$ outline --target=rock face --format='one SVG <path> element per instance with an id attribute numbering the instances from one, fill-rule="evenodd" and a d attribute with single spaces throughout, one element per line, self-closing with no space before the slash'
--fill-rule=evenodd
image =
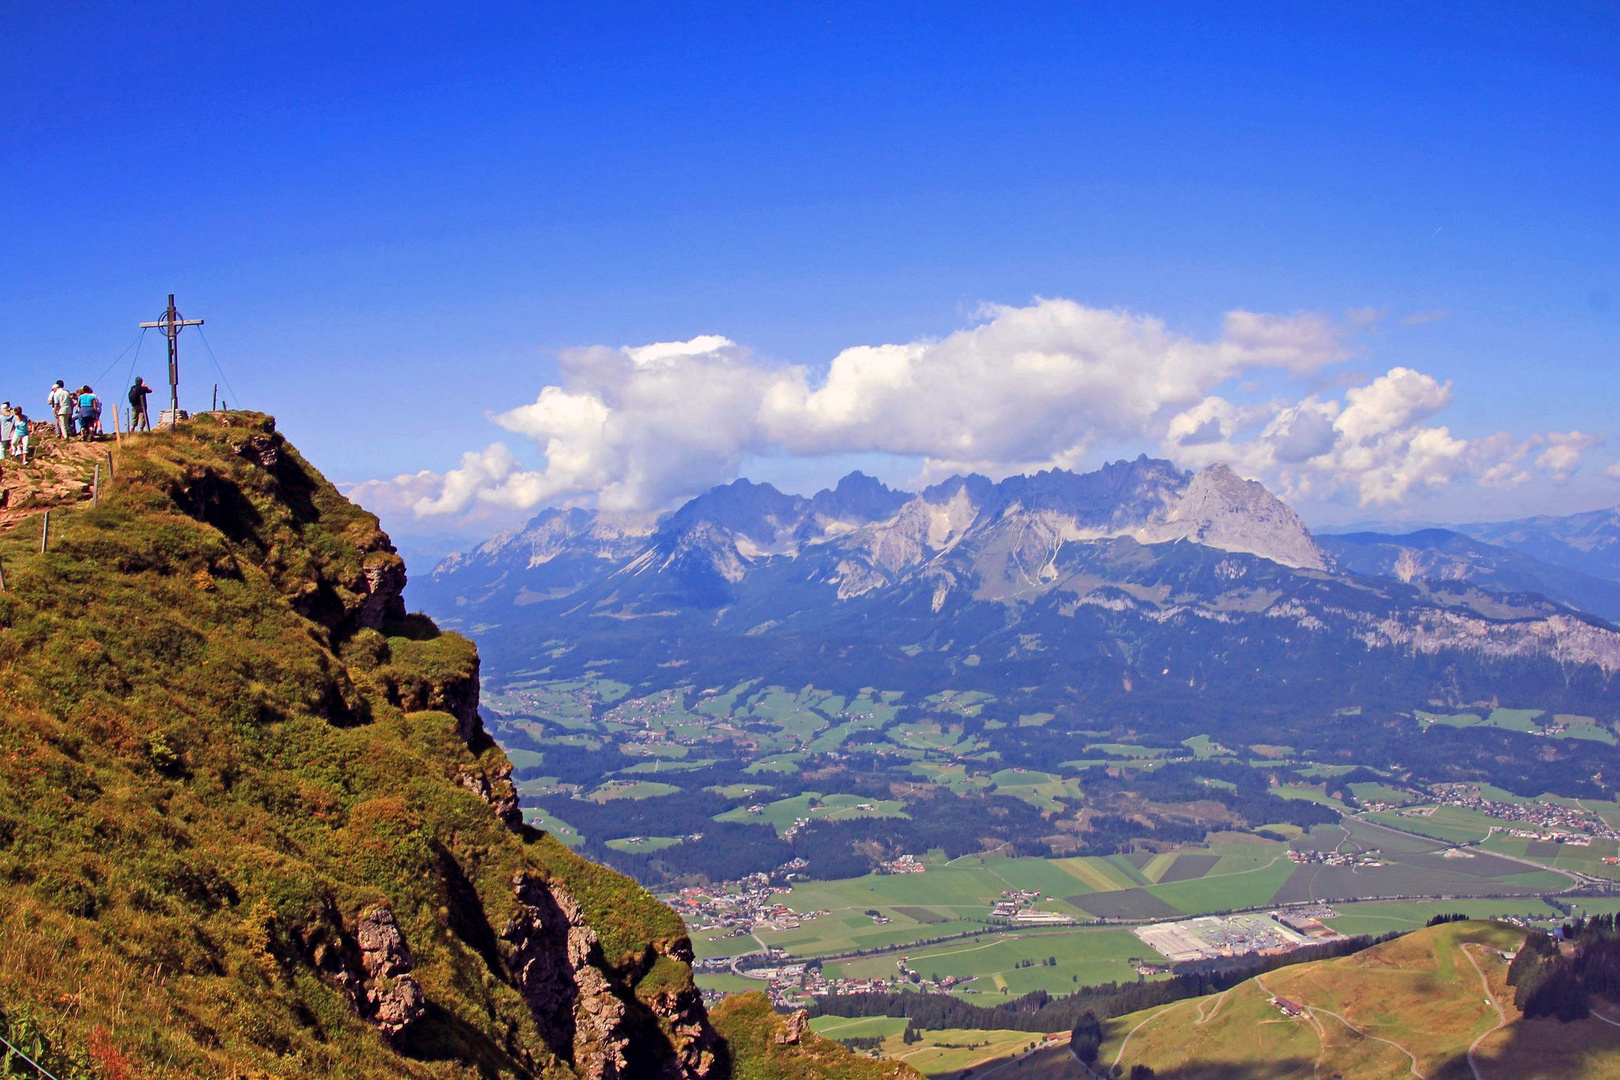
<path id="1" fill-rule="evenodd" d="M 426 1005 L 425 995 L 412 974 L 412 957 L 391 911 L 384 907 L 374 907 L 360 914 L 355 934 L 365 977 L 359 999 L 363 1004 L 362 1011 L 384 1035 L 397 1036 L 424 1014 Z"/>
<path id="2" fill-rule="evenodd" d="M 1150 520 L 1131 534 L 1144 544 L 1183 539 L 1225 551 L 1257 555 L 1289 567 L 1328 570 L 1328 560 L 1296 513 L 1259 483 L 1242 479 L 1224 465 L 1216 464 L 1196 474 L 1159 520 Z"/>
<path id="3" fill-rule="evenodd" d="M 781 1031 L 775 1036 L 775 1040 L 778 1044 L 795 1045 L 799 1043 L 808 1027 L 808 1019 L 807 1012 L 801 1009 L 794 1012 L 787 1018 Z"/>
<path id="4" fill-rule="evenodd" d="M 305 928 L 300 944 L 312 964 L 348 994 L 357 1013 L 390 1038 L 398 1036 L 425 1015 L 427 998 L 413 973 L 413 957 L 391 909 L 377 904 L 358 913 L 351 931 L 335 920 Z"/>
<path id="5" fill-rule="evenodd" d="M 499 935 L 507 947 L 505 965 L 553 1053 L 570 1062 L 577 1073 L 588 1080 L 701 1080 L 721 1074 L 716 1071 L 718 1040 L 694 991 L 655 997 L 645 1004 L 617 991 L 605 973 L 597 933 L 585 922 L 580 905 L 561 886 L 521 873 L 512 880 L 517 906 Z M 638 1032 L 661 1018 L 671 1027 L 675 1045 L 638 1038 Z"/>
<path id="6" fill-rule="evenodd" d="M 458 783 L 490 805 L 499 819 L 514 831 L 520 831 L 523 825 L 522 813 L 518 794 L 512 779 L 513 767 L 503 757 L 498 763 L 481 769 L 467 769 L 457 777 Z"/>
<path id="7" fill-rule="evenodd" d="M 406 613 L 402 593 L 407 581 L 404 561 L 392 552 L 374 552 L 367 556 L 363 568 L 363 597 L 354 616 L 354 621 L 358 627 L 381 630 L 387 621 L 402 619 Z"/>

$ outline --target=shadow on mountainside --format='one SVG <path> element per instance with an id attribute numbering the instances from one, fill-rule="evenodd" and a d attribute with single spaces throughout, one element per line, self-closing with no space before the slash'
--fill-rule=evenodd
<path id="1" fill-rule="evenodd" d="M 1565 1024 L 1553 1019 L 1519 1019 L 1489 1038 L 1477 1049 L 1475 1062 L 1482 1080 L 1566 1080 L 1620 1077 L 1620 1027 L 1594 1018 Z M 1473 1076 L 1466 1054 L 1459 1054 L 1431 1073 L 1438 1078 Z M 1604 1006 L 1614 1016 L 1613 1006 Z"/>
<path id="2" fill-rule="evenodd" d="M 1115 1075 L 1112 1065 L 1099 1063 L 1089 1069 L 1076 1060 L 1066 1045 L 1041 1048 L 1026 1055 L 995 1059 L 958 1072 L 941 1074 L 944 1080 L 1066 1080 L 1094 1080 Z M 1154 1080 L 1332 1080 L 1336 1073 L 1316 1073 L 1314 1060 L 1292 1057 L 1248 1064 L 1214 1063 L 1173 1068 L 1155 1068 Z M 1120 1066 L 1119 1077 L 1128 1078 L 1135 1062 L 1128 1053 Z"/>

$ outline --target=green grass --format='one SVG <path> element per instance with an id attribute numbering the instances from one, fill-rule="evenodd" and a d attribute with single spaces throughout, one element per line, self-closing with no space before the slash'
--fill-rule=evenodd
<path id="1" fill-rule="evenodd" d="M 1620 1072 L 1620 1031 L 1590 1018 L 1565 1025 L 1550 1021 L 1524 1022 L 1513 1005 L 1513 989 L 1505 985 L 1506 966 L 1499 953 L 1517 947 L 1523 932 L 1498 924 L 1464 921 L 1426 929 L 1348 957 L 1281 968 L 1224 993 L 1118 1017 L 1108 1022 L 1100 1059 L 1104 1067 L 1146 1065 L 1160 1074 L 1193 1079 L 1236 1076 L 1457 1077 L 1480 1076 L 1610 1079 Z M 1308 1015 L 1285 1018 L 1271 1002 L 1273 995 L 1305 1006 Z"/>
<path id="2" fill-rule="evenodd" d="M 1126 929 L 1042 929 L 1015 931 L 909 949 L 905 954 L 911 967 L 925 977 L 952 976 L 974 980 L 952 991 L 971 1000 L 989 998 L 997 1001 L 1040 989 L 1055 994 L 1070 992 L 1078 986 L 1111 981 L 1133 982 L 1138 978 L 1130 959 L 1139 958 L 1161 963 L 1165 961 Z M 890 955 L 827 963 L 823 968 L 829 976 L 858 978 L 893 977 L 896 957 Z"/>
<path id="3" fill-rule="evenodd" d="M 879 817 L 907 817 L 900 801 L 870 799 L 848 794 L 821 795 L 813 792 L 806 793 L 761 805 L 765 808 L 759 814 L 750 814 L 746 806 L 718 815 L 714 820 L 750 824 L 771 824 L 780 835 L 792 829 L 797 820 L 832 821 Z"/>
<path id="4" fill-rule="evenodd" d="M 572 826 L 539 806 L 529 806 L 524 808 L 524 817 L 526 822 L 555 836 L 559 841 L 572 848 L 580 846 L 584 841 L 584 837 Z"/>
<path id="5" fill-rule="evenodd" d="M 1535 896 L 1505 899 L 1457 899 L 1438 901 L 1387 901 L 1337 902 L 1332 905 L 1338 917 L 1324 920 L 1329 927 L 1349 935 L 1364 934 L 1376 936 L 1392 932 L 1421 929 L 1434 915 L 1462 912 L 1476 919 L 1516 916 L 1551 919 L 1560 918 L 1562 914 Z"/>
<path id="6" fill-rule="evenodd" d="M 681 789 L 675 785 L 656 781 L 638 781 L 616 780 L 602 785 L 588 796 L 589 801 L 602 802 L 618 799 L 638 800 L 673 794 Z"/>
<path id="7" fill-rule="evenodd" d="M 713 1022 L 731 1048 L 733 1080 L 825 1080 L 906 1080 L 920 1076 L 912 1067 L 895 1061 L 870 1059 L 848 1053 L 834 1042 L 810 1031 L 797 1046 L 784 1045 L 781 1036 L 785 1020 L 773 1012 L 766 996 L 758 992 L 730 996 L 712 1011 Z"/>
<path id="8" fill-rule="evenodd" d="M 640 837 L 612 839 L 605 842 L 607 847 L 621 852 L 648 853 L 671 847 L 684 842 L 684 837 L 645 836 Z"/>
<path id="9" fill-rule="evenodd" d="M 604 982 L 628 998 L 645 977 L 666 988 L 686 977 L 681 920 L 626 877 L 578 858 L 554 835 L 511 832 L 476 791 L 509 799 L 508 759 L 476 734 L 477 652 L 470 641 L 369 599 L 368 580 L 399 582 L 400 561 L 373 516 L 348 502 L 277 435 L 268 417 L 234 412 L 124 443 L 98 505 L 55 507 L 51 550 L 42 556 L 24 530 L 0 536 L 7 581 L 0 605 L 0 989 L 8 1026 L 25 1011 L 50 1031 L 52 1066 L 78 1080 L 97 1027 L 111 1040 L 95 1076 L 112 1076 L 114 1056 L 134 1061 L 148 1079 L 237 1075 L 446 1076 L 442 1062 L 460 1059 L 480 1074 L 517 1076 L 557 1064 L 521 994 L 491 969 L 476 928 L 503 927 L 515 912 L 514 877 L 572 896 L 602 945 L 592 960 Z M 390 910 L 414 957 L 413 975 L 435 1007 L 409 1034 L 409 1056 L 378 1036 L 334 979 L 360 913 L 381 904 Z M 630 1050 L 643 1065 L 655 1055 L 650 1041 Z"/>
<path id="10" fill-rule="evenodd" d="M 1064 799 L 1075 800 L 1080 798 L 1078 782 L 1064 779 L 1054 774 L 1021 768 L 1010 768 L 993 773 L 991 779 L 996 793 L 1018 798 L 1042 810 L 1062 810 Z"/>

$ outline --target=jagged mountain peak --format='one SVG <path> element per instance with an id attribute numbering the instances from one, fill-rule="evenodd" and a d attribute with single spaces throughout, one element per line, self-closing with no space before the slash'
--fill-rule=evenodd
<path id="1" fill-rule="evenodd" d="M 1150 542 L 1183 538 L 1224 550 L 1256 555 L 1296 568 L 1327 570 L 1329 561 L 1297 514 L 1259 482 L 1242 478 L 1221 462 L 1194 474 L 1164 519 L 1142 529 L 1138 538 Z"/>
<path id="2" fill-rule="evenodd" d="M 660 533 L 678 534 L 700 524 L 716 527 L 759 542 L 772 543 L 783 530 L 797 525 L 810 501 L 801 496 L 785 494 L 769 483 L 758 483 L 740 477 L 726 485 L 717 486 L 687 502 L 661 523 Z"/>
<path id="3" fill-rule="evenodd" d="M 1064 546 L 1128 537 L 1144 544 L 1180 541 L 1266 558 L 1288 567 L 1324 570 L 1330 563 L 1296 514 L 1258 482 L 1243 479 L 1224 465 L 1193 474 L 1165 460 L 1143 455 L 1082 473 L 1056 468 L 994 481 L 981 474 L 957 475 L 913 493 L 894 488 L 856 471 L 808 498 L 743 478 L 713 488 L 665 515 L 610 515 L 581 510 L 547 510 L 517 532 L 497 536 L 467 556 L 445 561 L 433 581 L 458 578 L 490 599 L 517 588 L 520 603 L 569 595 L 611 569 L 625 569 L 645 584 L 648 572 L 673 575 L 687 593 L 720 602 L 731 587 L 771 559 L 827 561 L 804 569 L 807 579 L 828 584 L 840 601 L 897 584 L 910 575 L 936 572 L 940 558 L 960 552 L 969 562 L 950 573 L 959 585 L 975 578 L 994 595 L 1020 594 L 1055 583 L 1054 561 Z M 1006 572 L 1026 583 L 1008 591 L 989 582 Z"/>
<path id="4" fill-rule="evenodd" d="M 820 490 L 810 501 L 810 512 L 817 517 L 837 521 L 863 524 L 892 517 L 911 497 L 910 493 L 890 488 L 877 479 L 857 470 L 842 477 L 834 488 Z"/>

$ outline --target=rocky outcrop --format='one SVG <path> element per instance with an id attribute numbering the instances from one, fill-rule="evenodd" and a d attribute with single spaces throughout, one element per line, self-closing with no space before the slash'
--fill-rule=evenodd
<path id="1" fill-rule="evenodd" d="M 600 962 L 599 938 L 584 918 L 579 904 L 565 892 L 530 874 L 519 874 L 512 880 L 517 906 L 500 935 L 510 947 L 506 960 L 508 970 L 553 1053 L 573 1063 L 579 1074 L 592 1080 L 614 1080 L 628 1076 L 630 1033 L 624 1022 L 628 1008 L 593 961 Z"/>
<path id="2" fill-rule="evenodd" d="M 402 593 L 407 581 L 405 563 L 396 553 L 379 551 L 368 554 L 363 565 L 362 598 L 352 618 L 356 628 L 381 630 L 386 622 L 404 618 L 406 611 Z"/>
<path id="3" fill-rule="evenodd" d="M 424 1015 L 428 999 L 413 973 L 413 957 L 390 908 L 378 905 L 359 912 L 352 932 L 333 922 L 309 925 L 301 932 L 300 945 L 313 966 L 348 994 L 357 1013 L 390 1038 L 398 1036 Z"/>
<path id="4" fill-rule="evenodd" d="M 457 776 L 458 783 L 490 805 L 497 817 L 511 829 L 520 830 L 523 824 L 522 812 L 516 787 L 512 780 L 513 766 L 503 756 L 482 768 L 469 768 Z"/>
<path id="5" fill-rule="evenodd" d="M 796 1011 L 787 1017 L 782 1028 L 775 1036 L 775 1043 L 786 1045 L 798 1045 L 808 1027 L 808 1016 L 805 1010 L 801 1009 Z"/>
<path id="6" fill-rule="evenodd" d="M 698 990 L 693 986 L 678 992 L 663 993 L 653 996 L 647 1003 L 649 1009 L 667 1025 L 676 1056 L 677 1076 L 705 1080 L 724 1076 L 724 1070 L 720 1064 L 720 1039 L 710 1022 Z"/>
<path id="7" fill-rule="evenodd" d="M 1322 570 L 1329 568 L 1326 557 L 1296 513 L 1258 482 L 1242 479 L 1226 466 L 1217 464 L 1196 474 L 1162 516 L 1158 515 L 1131 532 L 1134 538 L 1145 544 L 1183 539 L 1230 552 L 1256 555 L 1289 567 Z"/>
<path id="8" fill-rule="evenodd" d="M 362 984 L 363 1011 L 380 1031 L 389 1036 L 398 1035 L 424 1014 L 426 1006 L 425 995 L 412 974 L 412 956 L 390 910 L 385 907 L 375 907 L 361 913 L 355 934 L 365 977 Z"/>
<path id="9" fill-rule="evenodd" d="M 586 1080 L 705 1080 L 722 1075 L 716 1065 L 718 1041 L 695 989 L 689 986 L 654 995 L 644 1004 L 625 991 L 605 965 L 596 932 L 589 925 L 578 902 L 558 885 L 522 872 L 512 879 L 516 906 L 501 932 L 506 970 L 514 986 L 520 991 L 549 1048 Z M 668 1040 L 651 1036 L 661 1025 L 669 1031 Z"/>
<path id="10" fill-rule="evenodd" d="M 279 461 L 282 439 L 279 434 L 272 432 L 256 432 L 233 446 L 234 452 L 260 466 L 267 469 L 273 469 Z"/>

